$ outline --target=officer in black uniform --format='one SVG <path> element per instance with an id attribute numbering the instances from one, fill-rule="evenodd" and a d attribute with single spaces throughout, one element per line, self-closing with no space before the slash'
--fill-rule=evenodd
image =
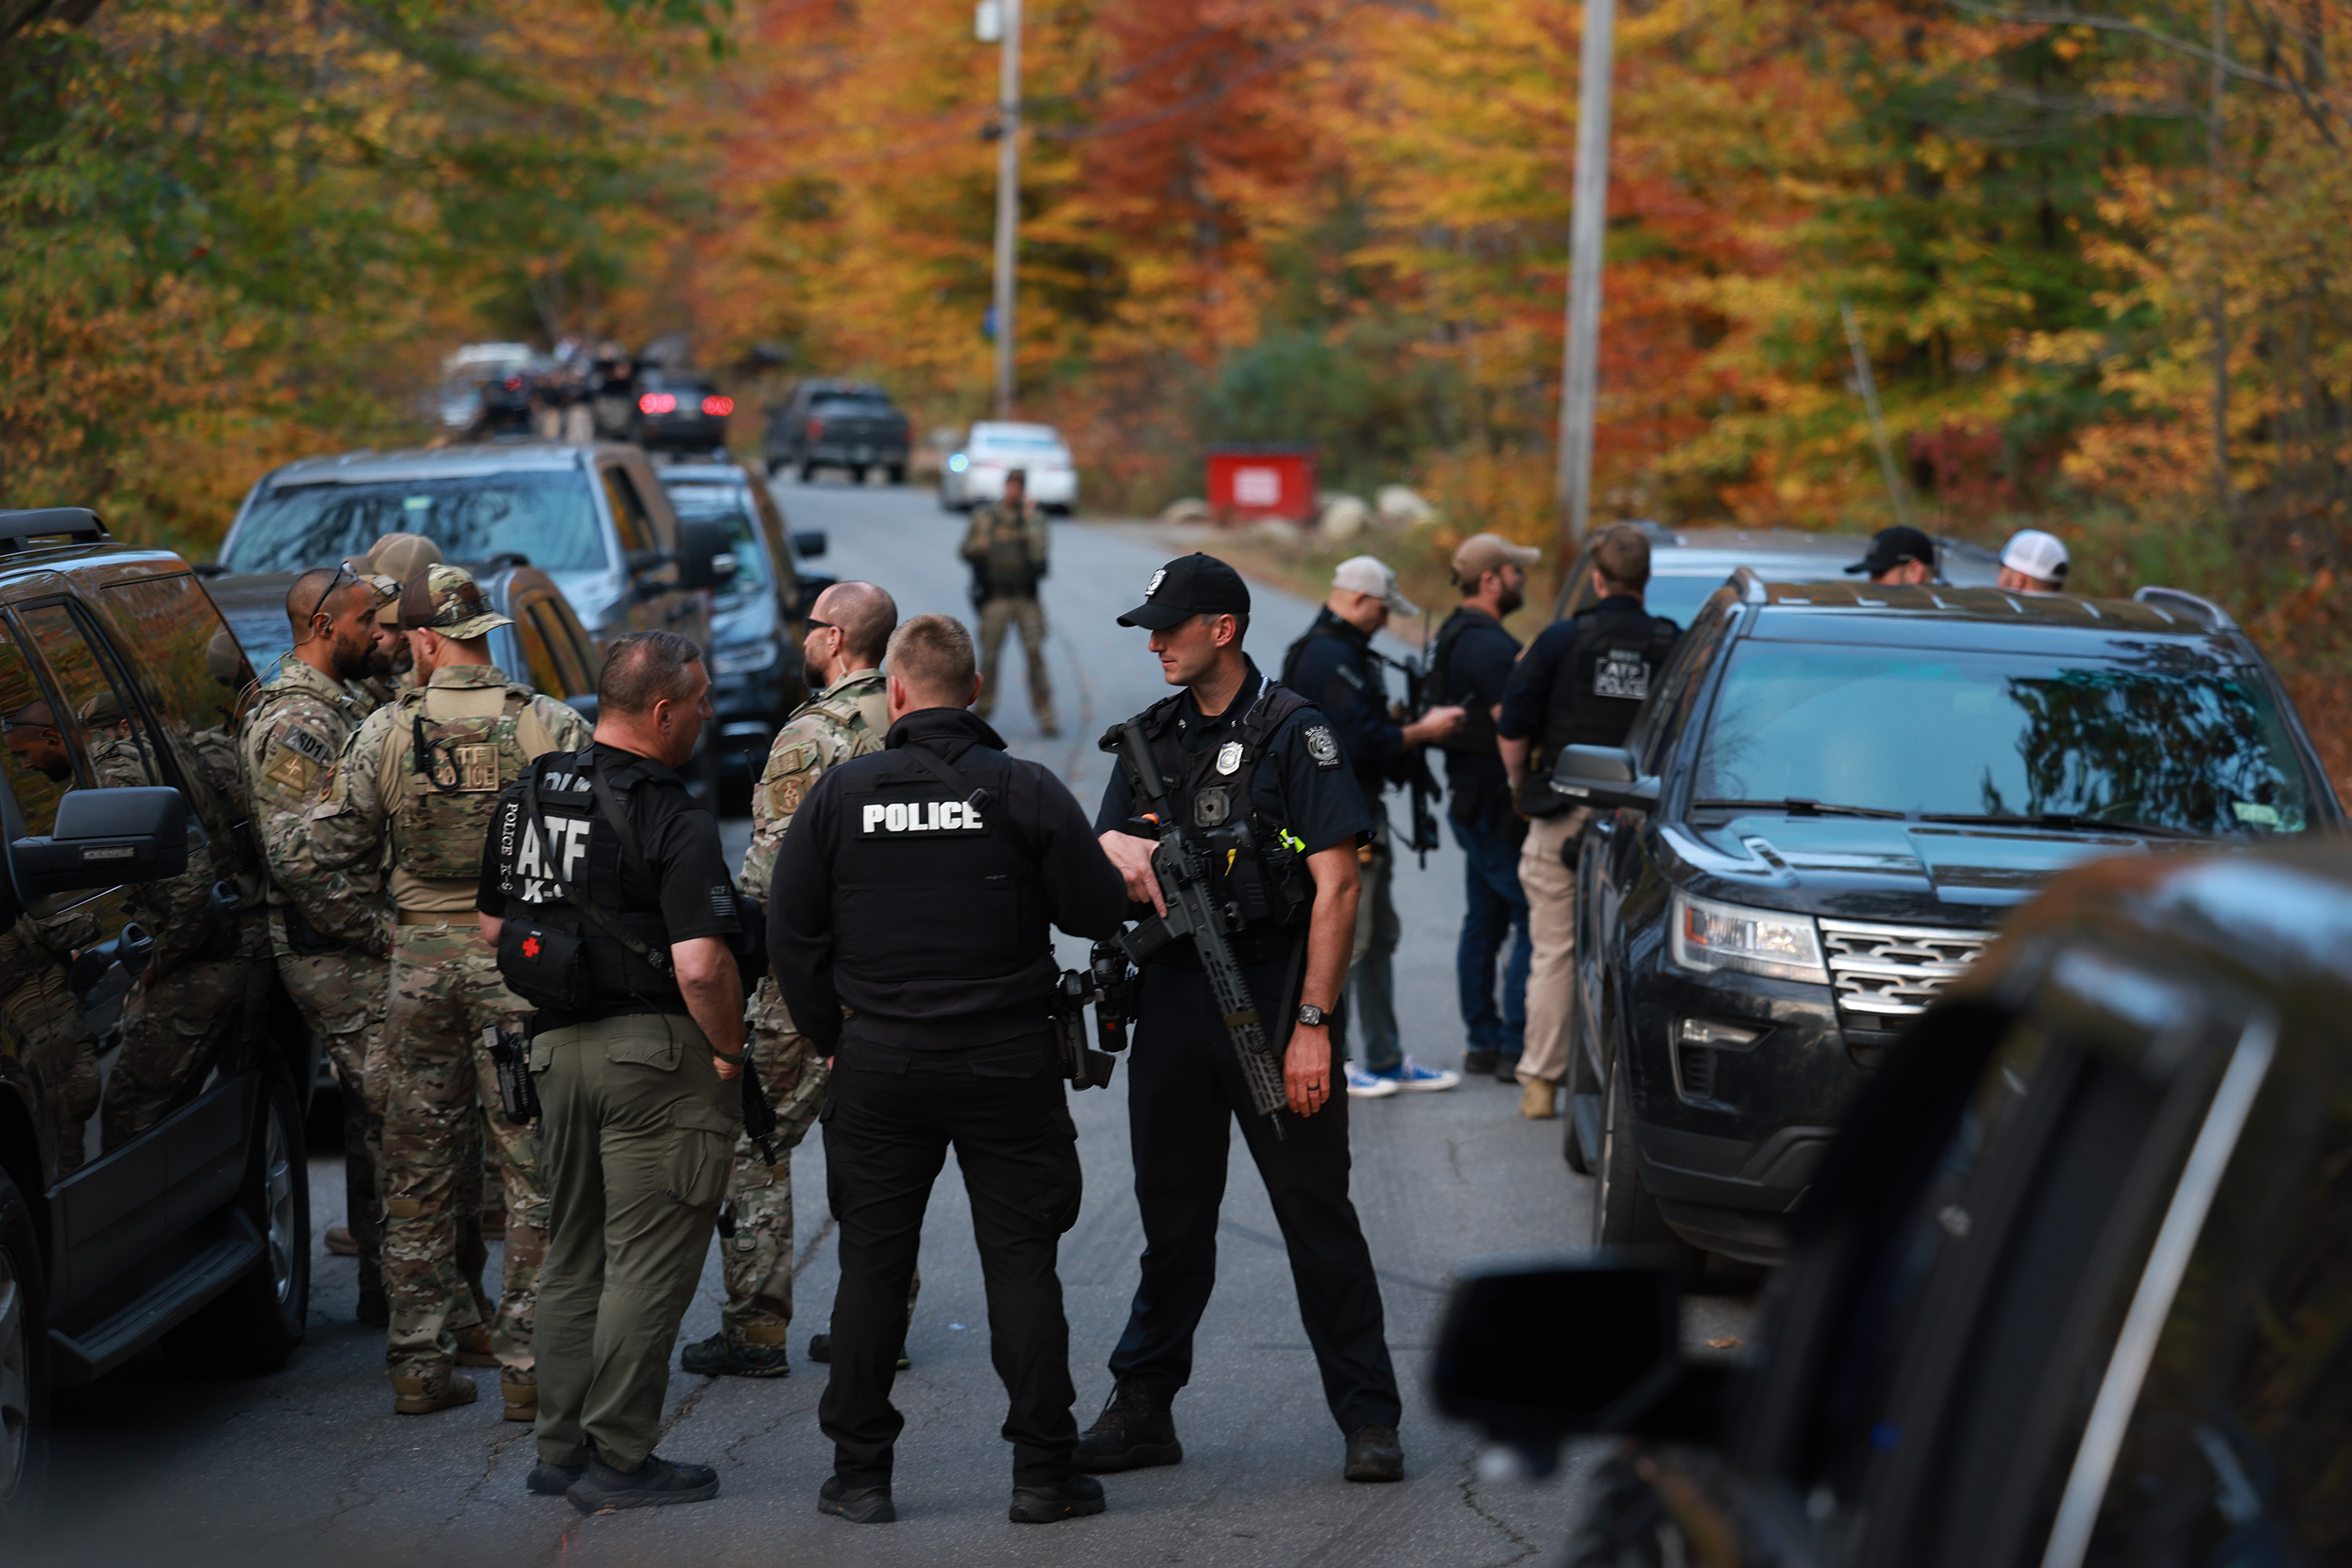
<path id="1" fill-rule="evenodd" d="M 997 732 L 967 709 L 980 688 L 971 634 L 952 617 L 926 614 L 901 624 L 886 650 L 890 724 L 884 750 L 835 765 L 805 798 L 778 853 L 770 907 L 770 949 L 787 1008 L 835 1068 L 822 1112 L 830 1202 L 839 1227 L 840 1278 L 831 1321 L 831 1374 L 818 1414 L 836 1456 L 818 1508 L 857 1522 L 891 1521 L 892 1447 L 904 1421 L 889 1402 L 927 1198 L 950 1143 L 967 1184 L 987 1289 L 993 1361 L 1011 1400 L 1003 1433 L 1014 1446 L 1013 1522 L 1042 1522 L 1103 1511 L 1102 1486 L 1071 1466 L 1077 1436 L 1057 1258 L 1058 1240 L 1078 1216 L 1082 1179 L 1050 1021 L 1058 973 L 1048 927 L 1098 939 L 1118 930 L 1128 902 L 1121 877 L 1097 847 L 1078 804 L 1046 767 L 1009 757 Z"/>
<path id="2" fill-rule="evenodd" d="M 1620 522 L 1601 532 L 1591 550 L 1598 604 L 1544 630 L 1521 659 L 1506 689 L 1497 726 L 1500 748 L 1520 813 L 1530 820 L 1519 859 L 1520 881 L 1528 900 L 1532 949 L 1524 1048 L 1518 1069 L 1522 1115 L 1538 1121 L 1556 1115 L 1556 1094 L 1567 1070 L 1569 1003 L 1573 973 L 1573 847 L 1591 815 L 1550 788 L 1551 768 L 1560 747 L 1570 744 L 1622 744 L 1679 633 L 1673 620 L 1649 615 L 1642 600 L 1650 571 L 1649 540 L 1638 526 Z"/>
<path id="3" fill-rule="evenodd" d="M 709 675 L 695 643 L 653 630 L 614 638 L 600 678 L 598 725 L 588 747 L 541 755 L 501 797 L 488 837 L 477 905 L 507 985 L 533 1007 L 528 1060 L 541 1108 L 538 1148 L 551 1215 L 534 1334 L 540 1396 L 537 1464 L 528 1489 L 566 1495 L 580 1511 L 703 1500 L 719 1489 L 715 1469 L 656 1457 L 669 1352 L 701 1270 L 740 1131 L 744 1041 L 743 920 L 713 816 L 689 798 L 679 774 L 710 714 Z"/>
<path id="4" fill-rule="evenodd" d="M 1327 1018 L 1337 1002 L 1354 931 L 1359 848 L 1373 822 L 1329 724 L 1301 695 L 1265 679 L 1243 649 L 1251 600 L 1242 579 L 1227 563 L 1199 552 L 1166 564 L 1120 625 L 1146 627 L 1168 683 L 1183 689 L 1142 715 L 1179 820 L 1195 823 L 1250 813 L 1257 844 L 1292 852 L 1267 853 L 1264 879 L 1274 885 L 1304 869 L 1300 915 L 1243 929 L 1233 944 L 1271 1042 L 1282 1052 L 1287 1108 L 1272 1118 L 1255 1113 L 1243 1069 L 1190 939 L 1162 947 L 1143 968 L 1129 1084 L 1136 1192 L 1147 1243 L 1129 1321 L 1108 1363 L 1117 1384 L 1100 1418 L 1080 1439 L 1079 1467 L 1104 1472 L 1181 1461 L 1171 1404 L 1192 1373 L 1193 1336 L 1214 1284 L 1215 1241 L 1232 1122 L 1237 1116 L 1285 1237 L 1307 1333 L 1317 1357 L 1328 1404 L 1347 1442 L 1342 1473 L 1352 1481 L 1401 1480 L 1403 1459 L 1396 1431 L 1401 1407 L 1373 1266 L 1349 1194 L 1349 1130 Z M 1147 840 L 1135 831 L 1133 795 L 1123 769 L 1114 773 L 1095 824 L 1135 900 L 1162 907 Z"/>

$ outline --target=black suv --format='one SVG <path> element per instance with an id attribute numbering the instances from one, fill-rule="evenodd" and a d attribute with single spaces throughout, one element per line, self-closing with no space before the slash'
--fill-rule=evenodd
<path id="1" fill-rule="evenodd" d="M 305 1335 L 310 1244 L 303 1129 L 316 1048 L 279 984 L 264 931 L 260 858 L 237 802 L 233 711 L 252 672 L 197 577 L 178 555 L 114 543 L 87 510 L 0 512 L 0 721 L 7 752 L 0 802 L 0 1538 L 38 1506 L 50 1389 L 93 1380 L 155 1342 L 197 1366 L 262 1372 L 284 1363 Z M 137 988 L 200 963 L 226 967 L 205 994 L 222 999 L 211 1018 L 170 1021 L 178 1032 L 159 1049 L 136 1024 Z M 165 923 L 155 910 L 194 911 Z"/>
<path id="2" fill-rule="evenodd" d="M 1452 1304 L 1433 1367 L 1440 1405 L 1545 1460 L 1561 1434 L 1613 1431 L 1645 1439 L 1601 1465 L 1570 1563 L 1579 1568 L 1703 1563 L 1727 1568 L 2311 1568 L 2352 1561 L 2352 852 L 2340 843 L 2292 849 L 2121 857 L 2070 872 L 2022 912 L 1964 981 L 1916 1025 L 1859 1100 L 1800 1215 L 1795 1250 L 1770 1285 L 1739 1364 L 1685 1359 L 1673 1275 L 1617 1265 L 1473 1268 Z"/>
<path id="3" fill-rule="evenodd" d="M 1744 571 L 1708 601 L 1671 657 L 1623 748 L 1564 747 L 1552 786 L 1602 809 L 1580 842 L 1567 1158 L 1596 1176 L 1595 1244 L 1676 1246 L 1771 1263 L 1840 1120 L 1900 1033 L 1988 944 L 2003 918 L 2060 868 L 2093 856 L 2295 836 L 2340 825 L 2339 804 L 2278 681 L 2250 641 L 2214 606 L 2165 589 L 2126 602 L 1974 588 L 1767 584 Z"/>

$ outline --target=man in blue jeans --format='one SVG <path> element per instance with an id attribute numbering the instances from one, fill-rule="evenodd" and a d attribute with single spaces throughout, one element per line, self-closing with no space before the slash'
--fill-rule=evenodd
<path id="1" fill-rule="evenodd" d="M 1465 723 L 1435 743 L 1445 752 L 1450 825 L 1465 861 L 1465 914 L 1456 951 L 1459 1002 L 1467 1038 L 1463 1070 L 1513 1084 L 1521 1054 L 1526 1018 L 1526 990 L 1532 952 L 1527 900 L 1517 868 L 1527 826 L 1513 808 L 1507 776 L 1496 743 L 1496 714 L 1521 646 L 1500 623 L 1524 603 L 1528 569 L 1540 559 L 1540 552 L 1482 531 L 1463 542 L 1453 558 L 1453 574 L 1465 599 L 1437 633 L 1432 657 L 1436 701 L 1465 710 Z M 1500 1010 L 1496 1002 L 1495 969 L 1507 937 Z"/>

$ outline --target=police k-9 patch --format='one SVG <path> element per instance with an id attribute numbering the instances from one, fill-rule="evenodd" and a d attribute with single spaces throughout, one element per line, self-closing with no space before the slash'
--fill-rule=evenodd
<path id="1" fill-rule="evenodd" d="M 908 837 L 982 834 L 988 830 L 980 807 L 968 801 L 930 800 L 884 804 L 870 802 L 859 807 L 858 831 L 860 837 Z"/>
<path id="2" fill-rule="evenodd" d="M 1303 731 L 1303 739 L 1308 753 L 1320 770 L 1330 771 L 1339 767 L 1342 760 L 1340 749 L 1332 731 L 1327 725 L 1318 723 L 1306 726 Z"/>

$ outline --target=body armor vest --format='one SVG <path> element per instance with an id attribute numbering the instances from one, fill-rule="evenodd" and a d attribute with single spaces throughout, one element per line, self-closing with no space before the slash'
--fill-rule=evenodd
<path id="1" fill-rule="evenodd" d="M 383 750 L 384 797 L 393 803 L 393 895 L 399 908 L 438 909 L 453 891 L 469 900 L 479 872 L 483 845 L 501 794 L 530 761 L 552 749 L 553 740 L 529 706 L 530 692 L 521 687 L 427 687 L 402 692 L 393 734 Z"/>
<path id="2" fill-rule="evenodd" d="M 1245 930 L 1303 926 L 1312 910 L 1313 883 L 1304 863 L 1304 846 L 1282 824 L 1266 822 L 1254 807 L 1251 792 L 1255 771 L 1274 736 L 1295 713 L 1312 705 L 1297 691 L 1268 679 L 1237 728 L 1237 738 L 1194 752 L 1182 746 L 1177 724 L 1187 698 L 1180 692 L 1148 710 L 1143 723 L 1173 808 L 1185 826 L 1212 850 L 1216 896 L 1241 913 Z"/>
<path id="3" fill-rule="evenodd" d="M 1439 748 L 1450 752 L 1486 757 L 1498 757 L 1496 723 L 1488 706 L 1475 701 L 1468 693 L 1456 693 L 1451 679 L 1451 659 L 1462 637 L 1477 625 L 1479 617 L 1458 608 L 1438 630 L 1431 656 L 1432 688 L 1436 704 L 1464 706 L 1465 716 L 1463 724 L 1436 742 Z"/>
<path id="4" fill-rule="evenodd" d="M 499 969 L 509 988 L 536 1006 L 594 1017 L 637 1012 L 685 1013 L 684 997 L 668 965 L 669 935 L 658 906 L 658 883 L 631 833 L 627 838 L 599 808 L 591 775 L 591 752 L 545 753 L 528 765 L 548 832 L 542 838 L 520 789 L 497 805 L 500 830 L 499 890 L 531 906 L 528 918 L 510 912 L 499 942 Z M 601 770 L 625 823 L 628 818 L 631 790 L 647 785 L 631 761 Z M 639 889 L 632 890 L 623 874 L 634 860 Z M 593 918 L 572 900 L 585 899 L 597 912 Z"/>
<path id="5" fill-rule="evenodd" d="M 1001 518 L 992 528 L 982 565 L 986 585 L 991 595 L 1026 595 L 1034 593 L 1036 580 L 1034 563 L 1030 561 L 1026 539 L 1018 521 Z"/>
<path id="6" fill-rule="evenodd" d="M 1047 910 L 1030 847 L 1013 829 L 1004 809 L 1009 759 L 992 747 L 973 746 L 951 767 L 915 742 L 841 763 L 833 898 L 836 965 L 872 984 L 911 980 L 1000 978 L 1050 962 L 1052 948 Z"/>
<path id="7" fill-rule="evenodd" d="M 1680 632 L 1675 622 L 1637 609 L 1604 615 L 1590 609 L 1576 617 L 1580 627 L 1557 668 L 1549 700 L 1535 773 L 1546 776 L 1560 747 L 1570 744 L 1622 745 Z"/>

